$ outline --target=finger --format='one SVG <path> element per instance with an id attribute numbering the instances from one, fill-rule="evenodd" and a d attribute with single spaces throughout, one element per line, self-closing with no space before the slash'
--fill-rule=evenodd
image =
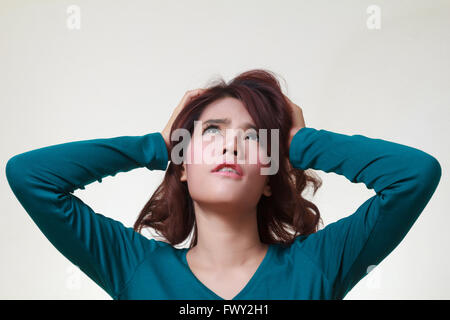
<path id="1" fill-rule="evenodd" d="M 198 95 L 205 91 L 205 89 L 199 88 L 200 89 L 191 90 L 189 93 L 189 95 L 193 96 Z"/>
<path id="2" fill-rule="evenodd" d="M 181 107 L 185 105 L 188 100 L 190 100 L 195 97 L 204 92 L 207 89 L 200 88 L 199 89 L 195 89 L 186 91 L 179 105 Z"/>
<path id="3" fill-rule="evenodd" d="M 197 90 L 192 90 L 189 92 L 188 99 L 190 99 L 190 100 L 198 96 L 203 93 L 205 89 L 195 89 Z"/>
<path id="4" fill-rule="evenodd" d="M 178 106 L 179 109 L 183 109 L 186 104 L 191 100 L 192 100 L 192 98 L 196 96 L 196 90 L 188 90 L 184 95 L 181 100 Z"/>

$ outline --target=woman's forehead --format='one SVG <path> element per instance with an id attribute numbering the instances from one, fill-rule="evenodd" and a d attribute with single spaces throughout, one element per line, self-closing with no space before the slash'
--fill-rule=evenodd
<path id="1" fill-rule="evenodd" d="M 254 124 L 254 122 L 242 102 L 234 98 L 227 97 L 214 102 L 207 106 L 199 118 L 199 120 L 204 122 L 208 120 L 220 119 L 223 124 L 228 125 L 232 123 L 237 124 L 247 122 Z"/>

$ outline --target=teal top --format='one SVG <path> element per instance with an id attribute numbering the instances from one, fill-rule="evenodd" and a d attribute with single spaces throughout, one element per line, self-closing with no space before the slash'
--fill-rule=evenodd
<path id="1" fill-rule="evenodd" d="M 347 135 L 305 126 L 295 134 L 290 144 L 289 157 L 293 167 L 305 170 L 309 168 L 342 175 L 354 183 L 363 183 L 369 188 L 375 190 L 376 194 L 362 203 L 356 211 L 308 236 L 298 235 L 290 246 L 271 244 L 263 260 L 249 281 L 232 300 L 247 299 L 269 300 L 286 299 L 342 299 L 352 287 L 362 279 L 373 266 L 377 265 L 401 242 L 431 198 L 440 180 L 442 167 L 433 156 L 415 148 L 379 139 L 374 139 L 361 135 Z M 6 165 L 6 177 L 13 192 L 30 217 L 56 249 L 79 268 L 114 299 L 158 299 L 163 300 L 196 299 L 223 299 L 199 281 L 189 267 L 186 260 L 187 248 L 178 249 L 165 242 L 147 238 L 129 227 L 94 210 L 72 193 L 95 181 L 101 182 L 104 177 L 142 167 L 152 170 L 165 170 L 168 163 L 168 153 L 162 134 L 155 132 L 140 136 L 126 136 L 70 142 L 36 149 L 13 156 Z"/>

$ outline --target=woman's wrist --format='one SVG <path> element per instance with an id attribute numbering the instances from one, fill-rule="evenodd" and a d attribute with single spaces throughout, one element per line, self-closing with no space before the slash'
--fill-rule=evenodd
<path id="1" fill-rule="evenodd" d="M 167 132 L 163 130 L 162 132 L 161 130 L 161 134 L 164 140 L 167 150 L 168 152 L 170 147 L 170 146 Z"/>
<path id="2" fill-rule="evenodd" d="M 303 128 L 305 127 L 295 127 L 297 128 L 293 128 L 290 130 L 289 141 L 289 148 L 292 142 L 293 137 L 295 136 L 297 132 Z"/>

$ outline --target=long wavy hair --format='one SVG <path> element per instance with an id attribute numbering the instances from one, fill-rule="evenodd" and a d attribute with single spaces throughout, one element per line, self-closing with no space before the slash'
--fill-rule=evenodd
<path id="1" fill-rule="evenodd" d="M 302 194 L 309 185 L 313 188 L 313 196 L 323 183 L 319 176 L 309 170 L 294 169 L 289 159 L 289 149 L 288 142 L 290 130 L 293 122 L 290 108 L 281 90 L 280 84 L 274 73 L 263 69 L 255 69 L 242 73 L 227 83 L 221 78 L 212 81 L 203 93 L 189 101 L 179 113 L 172 125 L 171 134 L 175 129 L 182 128 L 186 129 L 193 135 L 194 121 L 198 120 L 204 109 L 214 101 L 226 97 L 231 97 L 241 101 L 252 118 L 256 125 L 257 129 L 279 129 L 279 168 L 277 173 L 269 176 L 269 183 L 272 193 L 269 197 L 262 195 L 257 205 L 257 222 L 260 239 L 262 243 L 271 244 L 275 243 L 288 246 L 292 243 L 297 235 L 307 235 L 318 231 L 319 225 L 322 221 L 319 210 L 316 205 L 304 198 Z M 134 225 L 134 231 L 141 232 L 143 228 L 152 228 L 162 240 L 174 246 L 183 242 L 193 233 L 189 248 L 195 247 L 197 240 L 197 227 L 195 223 L 195 212 L 193 202 L 188 190 L 187 182 L 180 180 L 182 172 L 182 164 L 176 164 L 170 161 L 163 180 L 141 211 Z M 170 160 L 171 149 L 179 142 L 171 140 L 168 150 Z M 271 149 L 270 133 L 267 139 L 267 154 Z"/>

